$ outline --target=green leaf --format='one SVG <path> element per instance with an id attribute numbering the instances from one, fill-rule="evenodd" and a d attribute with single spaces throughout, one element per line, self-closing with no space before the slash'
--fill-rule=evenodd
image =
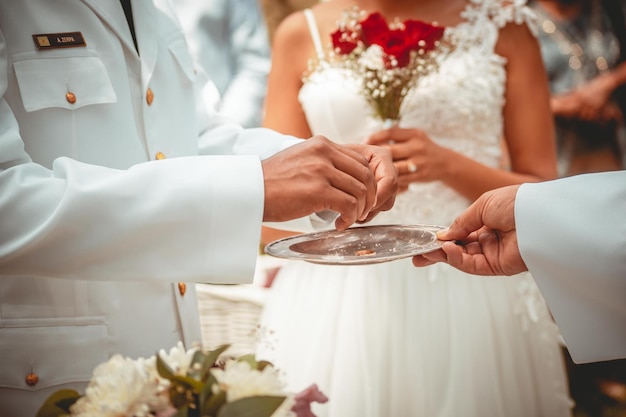
<path id="1" fill-rule="evenodd" d="M 166 379 L 171 380 L 173 379 L 175 375 L 174 372 L 168 364 L 157 354 L 156 356 L 157 360 L 157 369 L 158 373 L 161 377 Z"/>
<path id="2" fill-rule="evenodd" d="M 201 414 L 203 416 L 217 416 L 220 409 L 226 402 L 226 392 L 221 391 L 211 396 L 206 400 L 202 403 Z"/>
<path id="3" fill-rule="evenodd" d="M 188 372 L 187 371 L 187 376 L 193 377 L 194 379 L 201 380 L 202 378 L 202 370 L 206 364 L 208 355 L 203 352 L 199 350 L 195 352 L 190 364 Z"/>
<path id="4" fill-rule="evenodd" d="M 264 360 L 262 360 L 257 362 L 257 370 L 259 371 L 263 371 L 266 367 L 271 366 L 273 367 L 273 365 L 271 362 Z"/>
<path id="5" fill-rule="evenodd" d="M 213 350 L 206 353 L 207 357 L 205 361 L 205 365 L 208 365 L 208 368 L 212 367 L 217 361 L 220 355 L 230 347 L 230 345 L 223 345 Z"/>
<path id="6" fill-rule="evenodd" d="M 257 362 L 255 357 L 253 354 L 249 354 L 240 357 L 236 360 L 239 362 L 245 362 L 249 364 L 252 370 L 253 369 L 257 370 Z"/>
<path id="7" fill-rule="evenodd" d="M 194 355 L 188 374 L 198 380 L 205 381 L 209 375 L 209 371 L 214 367 L 218 358 L 230 345 L 224 345 L 212 351 L 197 351 Z M 197 368 L 196 364 L 199 364 L 199 368 Z"/>
<path id="8" fill-rule="evenodd" d="M 214 395 L 212 389 L 213 385 L 217 383 L 216 378 L 211 374 L 209 374 L 199 394 L 199 403 L 203 405 L 207 403 Z M 204 410 L 204 405 L 203 408 Z"/>
<path id="9" fill-rule="evenodd" d="M 226 403 L 220 410 L 216 417 L 270 417 L 283 402 L 286 398 L 283 396 L 256 396 L 254 397 L 248 397 L 237 400 L 230 403 Z"/>
<path id="10" fill-rule="evenodd" d="M 75 390 L 67 389 L 62 389 L 50 395 L 42 405 L 38 411 L 35 417 L 59 417 L 69 415 L 69 409 L 81 396 Z"/>
<path id="11" fill-rule="evenodd" d="M 69 412 L 70 407 L 81 397 L 79 396 L 77 397 L 72 397 L 64 398 L 60 400 L 56 403 L 57 407 L 58 407 Z"/>
<path id="12" fill-rule="evenodd" d="M 195 379 L 189 376 L 174 375 L 169 379 L 173 383 L 177 383 L 184 386 L 189 389 L 191 389 L 198 394 L 202 389 L 204 384 L 202 382 Z"/>

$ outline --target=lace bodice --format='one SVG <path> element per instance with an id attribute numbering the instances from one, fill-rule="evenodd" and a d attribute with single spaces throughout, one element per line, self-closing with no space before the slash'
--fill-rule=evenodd
<path id="1" fill-rule="evenodd" d="M 455 40 L 455 49 L 441 60 L 438 71 L 423 78 L 418 86 L 407 95 L 402 105 L 400 126 L 421 128 L 436 142 L 489 166 L 498 166 L 501 156 L 500 140 L 503 132 L 502 114 L 506 74 L 505 59 L 494 52 L 500 28 L 510 22 L 522 23 L 531 21 L 532 12 L 525 6 L 525 1 L 471 0 L 462 13 L 463 23 L 445 29 Z M 373 117 L 366 101 L 358 92 L 356 83 L 346 71 L 330 66 L 325 60 L 316 26 L 311 14 L 307 11 L 309 24 L 320 61 L 315 70 L 307 76 L 299 93 L 299 99 L 313 134 L 321 134 L 341 143 L 361 142 L 371 133 L 382 128 L 382 122 Z M 377 216 L 376 223 L 411 223 L 448 224 L 469 204 L 466 199 L 441 183 L 413 183 L 409 190 L 399 196 L 393 210 Z"/>

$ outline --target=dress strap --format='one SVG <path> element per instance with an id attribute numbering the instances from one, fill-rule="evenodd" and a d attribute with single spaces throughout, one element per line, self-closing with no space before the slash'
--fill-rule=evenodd
<path id="1" fill-rule="evenodd" d="M 528 0 L 483 0 L 483 5 L 490 19 L 495 23 L 498 28 L 503 28 L 507 23 L 526 24 L 534 35 L 537 36 L 538 32 L 538 28 L 537 17 L 527 4 Z"/>
<path id="2" fill-rule="evenodd" d="M 318 27 L 313 13 L 310 8 L 305 8 L 303 12 L 307 21 L 308 26 L 311 36 L 313 42 L 315 47 L 318 59 L 323 60 L 325 56 Z"/>

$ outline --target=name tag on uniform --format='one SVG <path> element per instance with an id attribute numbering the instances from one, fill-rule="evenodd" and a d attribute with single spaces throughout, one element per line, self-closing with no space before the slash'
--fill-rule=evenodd
<path id="1" fill-rule="evenodd" d="M 32 36 L 38 49 L 50 49 L 74 47 L 83 47 L 87 45 L 81 32 L 67 32 L 65 33 L 37 34 L 33 34 Z"/>

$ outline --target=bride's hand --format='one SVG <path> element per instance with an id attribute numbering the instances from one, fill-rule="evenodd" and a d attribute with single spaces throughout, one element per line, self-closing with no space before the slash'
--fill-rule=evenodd
<path id="1" fill-rule="evenodd" d="M 391 151 L 393 160 L 399 175 L 398 182 L 400 190 L 406 190 L 411 182 L 426 182 L 440 180 L 446 171 L 447 157 L 449 150 L 434 143 L 426 133 L 418 129 L 411 129 L 396 127 L 374 133 L 367 139 L 365 143 L 386 147 Z"/>

